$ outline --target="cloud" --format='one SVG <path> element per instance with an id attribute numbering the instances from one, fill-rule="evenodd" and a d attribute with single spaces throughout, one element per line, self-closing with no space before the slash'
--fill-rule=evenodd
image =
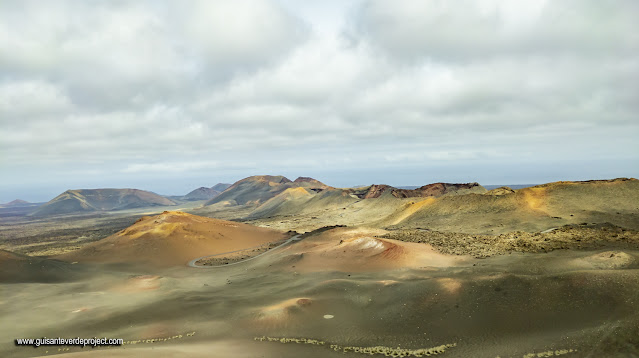
<path id="1" fill-rule="evenodd" d="M 65 112 L 73 109 L 67 94 L 60 88 L 48 82 L 40 80 L 31 79 L 29 80 L 0 82 L 0 115 L 4 118 L 12 118 L 26 116 L 36 116 L 65 113 Z"/>
<path id="2" fill-rule="evenodd" d="M 34 1 L 3 1 L 0 5 L 0 40 L 0 66 L 13 77 L 39 77 L 64 86 L 77 106 L 107 110 L 112 107 L 137 106 L 178 101 L 188 98 L 194 89 L 207 89 L 229 79 L 235 71 L 252 71 L 275 60 L 305 40 L 308 32 L 303 23 L 273 3 L 266 1 L 241 0 L 232 2 L 220 1 L 192 1 L 187 8 L 179 1 L 156 1 L 93 3 L 75 0 L 68 0 L 45 3 Z"/>
<path id="3" fill-rule="evenodd" d="M 544 56 L 566 54 L 573 54 L 581 56 L 605 56 L 623 54 L 629 55 L 639 49 L 639 38 L 636 34 L 637 24 L 635 15 L 639 9 L 637 3 L 631 0 L 616 0 L 608 2 L 594 1 L 557 1 L 535 0 L 523 3 L 504 0 L 465 0 L 452 2 L 443 0 L 402 0 L 390 2 L 378 0 L 369 0 L 363 5 L 353 30 L 360 36 L 376 45 L 391 56 L 404 59 L 431 58 L 461 61 L 502 55 L 521 56 Z"/>
<path id="4" fill-rule="evenodd" d="M 0 159 L 7 185 L 4 196 L 45 178 L 59 187 L 155 183 L 164 178 L 201 179 L 209 173 L 229 181 L 258 173 L 329 176 L 337 186 L 366 183 L 366 174 L 379 183 L 422 184 L 426 177 L 436 180 L 497 180 L 515 167 L 521 170 L 519 182 L 530 182 L 530 172 L 550 180 L 592 177 L 598 167 L 602 176 L 636 176 L 639 163 L 638 81 L 639 65 L 639 25 L 633 18 L 638 6 L 632 1 L 613 1 L 605 5 L 592 1 L 532 2 L 491 1 L 364 1 L 347 6 L 326 4 L 320 13 L 297 1 L 193 1 L 187 5 L 174 1 L 104 2 L 94 3 L 67 0 L 54 2 L 0 1 L 0 120 L 2 124 Z M 335 19 L 321 16 L 339 12 L 344 22 L 337 27 Z M 532 162 L 538 171 L 524 170 Z"/>
<path id="5" fill-rule="evenodd" d="M 144 163 L 130 164 L 121 171 L 124 173 L 154 173 L 181 172 L 206 169 L 217 169 L 220 164 L 216 161 L 196 161 L 194 162 L 174 162 L 152 163 Z"/>

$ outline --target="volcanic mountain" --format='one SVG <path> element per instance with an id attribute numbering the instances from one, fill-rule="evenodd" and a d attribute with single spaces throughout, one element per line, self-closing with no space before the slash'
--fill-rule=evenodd
<path id="1" fill-rule="evenodd" d="M 463 261 L 465 257 L 456 257 L 439 253 L 430 246 L 382 238 L 386 231 L 379 229 L 340 227 L 331 228 L 327 227 L 303 235 L 304 240 L 279 253 L 269 264 L 293 271 L 370 271 L 411 267 L 440 267 L 451 266 Z"/>
<path id="2" fill-rule="evenodd" d="M 183 200 L 209 200 L 221 194 L 226 189 L 232 185 L 230 184 L 219 183 L 214 186 L 210 188 L 205 187 L 201 187 L 194 190 L 182 197 Z"/>
<path id="3" fill-rule="evenodd" d="M 440 183 L 442 182 L 425 185 L 414 189 L 400 189 L 384 184 L 379 185 L 375 184 L 367 187 L 350 189 L 352 195 L 356 196 L 361 199 L 378 198 L 388 191 L 393 196 L 397 198 L 426 197 L 438 197 L 447 194 L 453 194 L 458 195 L 472 193 L 484 194 L 487 190 L 477 183 Z"/>
<path id="4" fill-rule="evenodd" d="M 81 189 L 77 190 L 68 190 L 58 196 L 35 210 L 31 215 L 38 216 L 99 211 L 112 210 L 117 210 L 155 206 L 161 206 L 176 205 L 176 203 L 166 198 L 151 192 L 135 189 Z"/>
<path id="5" fill-rule="evenodd" d="M 206 205 L 210 205 L 223 202 L 226 202 L 237 205 L 254 204 L 260 204 L 265 202 L 290 188 L 306 188 L 313 191 L 320 191 L 332 188 L 317 180 L 305 177 L 299 177 L 294 182 L 283 176 L 259 175 L 261 176 L 253 176 L 240 180 L 232 185 L 220 195 L 207 202 Z"/>
<path id="6" fill-rule="evenodd" d="M 180 212 L 165 212 L 159 215 L 142 217 L 133 225 L 111 236 L 88 245 L 76 251 L 56 257 L 65 261 L 139 264 L 157 267 L 183 266 L 190 260 L 198 257 L 255 247 L 270 242 L 278 241 L 288 237 L 284 233 L 270 229 L 257 227 L 245 224 L 203 217 Z"/>
<path id="7" fill-rule="evenodd" d="M 21 207 L 28 206 L 32 205 L 32 203 L 19 199 L 17 199 L 5 204 L 0 204 L 0 207 L 7 207 L 5 208 L 14 207 Z"/>
<path id="8" fill-rule="evenodd" d="M 457 184 L 445 183 L 433 183 L 412 190 L 395 188 L 391 186 L 382 184 L 375 184 L 363 187 L 340 189 L 331 187 L 321 191 L 311 190 L 304 188 L 287 189 L 262 204 L 249 214 L 249 218 L 259 218 L 296 215 L 303 213 L 313 214 L 315 218 L 338 212 L 338 218 L 331 218 L 338 223 L 351 225 L 356 223 L 360 224 L 381 219 L 391 214 L 406 202 L 400 199 L 411 198 L 431 198 L 454 195 L 460 195 L 472 193 L 481 194 L 486 192 L 485 188 L 476 183 Z M 331 224 L 327 220 L 324 224 Z"/>
<path id="9" fill-rule="evenodd" d="M 219 183 L 210 188 L 211 189 L 220 192 L 220 193 L 224 191 L 232 185 L 233 184 L 225 183 Z"/>
<path id="10" fill-rule="evenodd" d="M 639 229 L 639 179 L 620 179 L 577 182 L 557 182 L 514 190 L 504 187 L 488 191 L 477 183 L 458 184 L 436 183 L 423 186 L 413 190 L 397 189 L 387 185 L 373 185 L 366 187 L 342 189 L 331 188 L 318 193 L 308 190 L 304 192 L 288 189 L 256 207 L 246 217 L 261 225 L 267 224 L 283 230 L 309 231 L 326 225 L 365 225 L 369 227 L 401 229 L 422 229 L 483 234 L 498 234 L 518 230 L 537 232 L 569 224 L 596 223 L 610 223 L 628 229 Z"/>
<path id="11" fill-rule="evenodd" d="M 492 190 L 482 195 L 446 196 L 437 199 L 413 200 L 385 220 L 386 224 L 404 228 L 426 227 L 439 230 L 481 233 L 497 233 L 515 230 L 538 231 L 569 224 L 594 223 L 602 223 L 609 222 L 619 226 L 639 230 L 639 180 L 635 179 L 620 178 L 611 180 L 596 180 L 577 182 L 556 182 L 515 190 L 505 187 Z"/>

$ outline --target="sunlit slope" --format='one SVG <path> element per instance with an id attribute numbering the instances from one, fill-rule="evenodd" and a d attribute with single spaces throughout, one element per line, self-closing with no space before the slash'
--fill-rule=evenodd
<path id="1" fill-rule="evenodd" d="M 609 222 L 622 227 L 639 229 L 639 181 L 635 179 L 616 179 L 607 181 L 563 182 L 550 183 L 511 192 L 507 190 L 492 192 L 481 195 L 473 194 L 457 196 L 446 196 L 429 201 L 412 201 L 384 220 L 383 224 L 404 228 L 425 228 L 448 231 L 484 233 L 500 233 L 514 230 L 537 231 L 568 224 Z"/>
<path id="2" fill-rule="evenodd" d="M 68 190 L 58 196 L 35 210 L 31 215 L 39 216 L 65 214 L 96 211 L 129 209 L 143 207 L 176 205 L 173 201 L 154 193 L 136 189 L 81 189 L 77 190 Z"/>
<path id="3" fill-rule="evenodd" d="M 313 192 L 308 189 L 301 187 L 289 188 L 268 200 L 258 207 L 251 215 L 257 217 L 265 217 L 275 215 L 284 212 L 288 212 L 290 208 L 301 208 L 305 207 L 309 200 L 313 199 Z"/>
<path id="4" fill-rule="evenodd" d="M 441 254 L 435 251 L 430 245 L 405 242 L 379 237 L 387 232 L 380 229 L 341 227 L 310 235 L 300 242 L 283 250 L 266 261 L 271 267 L 294 271 L 341 271 L 360 272 L 425 266 L 436 267 L 452 266 L 464 261 L 467 257 Z"/>
<path id="5" fill-rule="evenodd" d="M 113 262 L 146 264 L 159 267 L 164 267 L 185 265 L 189 260 L 203 256 L 248 248 L 266 243 L 283 239 L 285 235 L 279 231 L 233 222 L 197 216 L 181 212 L 165 212 L 160 215 L 142 218 L 132 226 L 111 236 L 84 247 L 79 250 L 59 256 L 61 260 L 84 262 Z"/>
<path id="6" fill-rule="evenodd" d="M 300 191 L 295 192 L 290 189 L 280 194 L 256 208 L 248 217 L 253 218 L 263 218 L 279 216 L 290 216 L 305 214 L 321 217 L 331 216 L 336 220 L 335 224 L 358 224 L 374 222 L 391 214 L 399 207 L 408 202 L 406 198 L 415 201 L 420 201 L 424 198 L 431 198 L 449 195 L 463 195 L 469 193 L 485 193 L 486 189 L 475 183 L 463 184 L 436 183 L 426 185 L 414 190 L 397 189 L 387 185 L 372 185 L 360 188 L 350 188 L 346 189 L 330 188 L 318 192 L 307 190 L 302 196 Z"/>

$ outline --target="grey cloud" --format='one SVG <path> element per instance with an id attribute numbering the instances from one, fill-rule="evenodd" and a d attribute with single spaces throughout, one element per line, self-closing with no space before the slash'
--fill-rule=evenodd
<path id="1" fill-rule="evenodd" d="M 549 54 L 575 53 L 582 56 L 604 56 L 611 53 L 631 55 L 639 49 L 636 14 L 639 10 L 637 2 L 630 0 L 601 1 L 591 0 L 550 1 L 538 0 L 521 2 L 505 1 L 455 1 L 435 0 L 431 1 L 403 0 L 389 2 L 381 0 L 371 0 L 365 2 L 357 19 L 356 26 L 351 30 L 371 41 L 394 57 L 412 59 L 425 57 L 464 61 L 470 58 L 492 57 L 506 54 L 517 55 L 534 55 L 545 56 Z"/>
<path id="2" fill-rule="evenodd" d="M 229 79 L 235 71 L 251 71 L 274 61 L 305 40 L 308 31 L 303 23 L 270 2 L 245 0 L 232 2 L 222 1 L 191 1 L 188 7 L 179 1 L 92 2 L 69 0 L 43 3 L 35 1 L 3 1 L 0 5 L 0 33 L 8 34 L 0 41 L 0 65 L 12 76 L 8 80 L 34 76 L 46 79 L 64 88 L 75 104 L 100 110 L 107 110 L 116 106 L 136 106 L 179 101 L 189 97 L 194 89 L 209 88 Z"/>
<path id="3" fill-rule="evenodd" d="M 0 2 L 0 161 L 7 185 L 0 193 L 1 203 L 47 178 L 51 192 L 72 187 L 127 185 L 179 194 L 176 188 L 198 180 L 230 181 L 258 173 L 317 176 L 334 185 L 353 185 L 373 181 L 400 185 L 421 184 L 428 180 L 489 180 L 510 177 L 511 167 L 521 171 L 515 182 L 588 178 L 594 174 L 638 176 L 639 97 L 636 24 L 627 21 L 637 5 L 613 0 L 602 16 L 591 2 L 540 2 L 537 9 L 517 9 L 520 2 L 492 1 L 453 6 L 448 2 L 368 2 L 354 11 L 351 24 L 344 24 L 352 41 L 311 31 L 308 24 L 271 2 L 240 1 L 164 2 L 103 2 L 91 5 L 79 2 Z M 552 20 L 561 13 L 562 23 Z"/>

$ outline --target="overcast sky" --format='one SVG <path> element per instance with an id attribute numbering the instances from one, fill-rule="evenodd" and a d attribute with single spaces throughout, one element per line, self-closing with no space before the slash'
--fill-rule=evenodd
<path id="1" fill-rule="evenodd" d="M 290 177 L 311 176 L 337 187 L 365 184 L 420 185 L 438 181 L 508 184 L 639 176 L 639 4 L 636 0 L 486 1 L 415 0 L 361 1 L 274 1 L 49 1 L 1 0 L 0 5 L 0 203 L 16 199 L 46 201 L 69 188 L 132 187 L 168 194 L 183 194 L 195 188 L 259 174 L 282 174 Z"/>

